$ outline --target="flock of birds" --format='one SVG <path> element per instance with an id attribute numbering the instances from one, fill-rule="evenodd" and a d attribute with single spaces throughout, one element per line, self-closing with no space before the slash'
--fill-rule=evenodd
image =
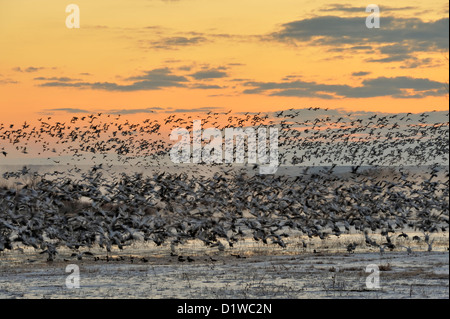
<path id="1" fill-rule="evenodd" d="M 136 241 L 152 241 L 158 246 L 169 243 L 174 253 L 177 246 L 194 239 L 202 241 L 205 245 L 222 251 L 246 238 L 283 247 L 289 244 L 287 238 L 298 235 L 322 239 L 354 232 L 364 235 L 365 245 L 379 250 L 403 248 L 410 254 L 412 247 L 396 246 L 392 237 L 407 237 L 406 230 L 421 231 L 425 236 L 412 238 L 425 242 L 431 252 L 433 241 L 429 237 L 434 233 L 447 231 L 449 222 L 448 137 L 449 122 L 430 122 L 426 119 L 433 113 L 359 117 L 348 113 L 347 117 L 327 116 L 326 110 L 308 109 L 309 113 L 320 111 L 315 119 L 301 120 L 301 110 L 282 111 L 271 114 L 254 114 L 208 113 L 202 122 L 222 129 L 228 127 L 279 127 L 280 164 L 292 168 L 295 174 L 257 175 L 257 165 L 238 167 L 231 165 L 207 165 L 205 174 L 199 167 L 168 166 L 168 153 L 173 143 L 167 137 L 174 127 L 192 128 L 192 115 L 181 117 L 172 115 L 162 120 L 145 120 L 141 123 L 132 123 L 118 116 L 99 114 L 72 118 L 69 123 L 62 122 L 50 123 L 51 118 L 41 119 L 36 127 L 26 123 L 21 126 L 0 124 L 0 140 L 4 157 L 17 151 L 32 156 L 48 156 L 49 161 L 58 164 L 63 156 L 70 157 L 67 169 L 57 164 L 53 171 L 42 173 L 28 167 L 3 173 L 4 186 L 0 187 L 0 253 L 21 245 L 32 247 L 47 254 L 49 261 L 54 260 L 61 246 L 72 248 L 81 259 L 93 246 L 104 248 L 108 254 L 115 247 L 122 249 Z M 341 164 L 352 167 L 346 174 L 337 171 Z M 131 172 L 131 168 L 152 169 L 152 173 Z M 358 244 L 352 243 L 347 246 L 347 252 L 354 252 Z M 381 234 L 385 240 L 377 242 L 370 234 Z M 414 171 L 405 165 L 423 166 L 422 170 Z"/>
<path id="2" fill-rule="evenodd" d="M 201 119 L 203 128 L 214 127 L 221 130 L 238 127 L 275 127 L 279 129 L 279 165 L 362 165 L 379 166 L 442 164 L 448 163 L 449 148 L 448 143 L 448 114 L 439 116 L 441 121 L 433 121 L 435 112 L 416 114 L 397 114 L 389 115 L 375 114 L 371 115 L 334 113 L 326 114 L 332 110 L 315 108 L 302 110 L 289 110 L 270 113 L 247 113 L 239 114 L 210 112 L 200 116 L 186 114 L 172 115 L 165 118 L 148 118 L 138 122 L 132 122 L 122 116 L 101 113 L 82 116 L 73 116 L 70 121 L 54 121 L 51 116 L 39 119 L 35 125 L 26 122 L 21 125 L 11 124 L 0 124 L 0 140 L 1 152 L 5 157 L 13 155 L 48 158 L 49 163 L 60 164 L 67 158 L 71 159 L 67 163 L 79 164 L 97 162 L 109 167 L 120 165 L 132 165 L 136 167 L 151 168 L 156 165 L 164 168 L 170 160 L 168 155 L 174 143 L 169 138 L 170 132 L 176 128 L 192 129 L 194 120 Z"/>

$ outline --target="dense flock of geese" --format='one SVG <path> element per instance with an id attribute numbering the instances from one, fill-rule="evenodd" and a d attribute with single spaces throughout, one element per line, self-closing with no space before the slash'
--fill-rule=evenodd
<path id="1" fill-rule="evenodd" d="M 115 247 L 122 249 L 136 241 L 150 241 L 159 246 L 168 243 L 173 249 L 193 239 L 200 240 L 207 246 L 223 251 L 246 237 L 265 243 L 286 247 L 288 237 L 298 235 L 321 239 L 356 232 L 364 236 L 366 246 L 383 251 L 404 248 L 410 254 L 411 247 L 396 245 L 395 238 L 409 236 L 403 231 L 414 230 L 424 234 L 412 239 L 425 242 L 431 252 L 433 241 L 430 237 L 435 233 L 447 231 L 449 222 L 448 137 L 449 122 L 431 122 L 426 119 L 433 113 L 359 116 L 349 114 L 345 117 L 327 116 L 325 109 L 314 119 L 303 120 L 300 110 L 290 110 L 267 114 L 207 113 L 202 123 L 220 128 L 272 126 L 280 129 L 280 164 L 291 167 L 293 174 L 259 175 L 255 169 L 258 165 L 239 167 L 227 165 L 211 167 L 209 175 L 193 166 L 187 169 L 183 165 L 167 167 L 167 155 L 173 142 L 166 138 L 172 128 L 192 125 L 192 115 L 178 116 L 172 115 L 162 120 L 145 120 L 140 123 L 133 123 L 114 115 L 98 114 L 72 118 L 69 123 L 50 123 L 51 118 L 41 119 L 36 127 L 26 123 L 21 126 L 0 124 L 0 143 L 2 155 L 7 158 L 12 151 L 41 156 L 50 154 L 48 159 L 58 164 L 58 157 L 71 156 L 70 168 L 56 167 L 53 172 L 36 172 L 29 168 L 3 173 L 4 186 L 0 187 L 0 253 L 20 246 L 29 246 L 47 254 L 49 262 L 55 259 L 59 248 L 63 246 L 75 250 L 78 257 L 89 253 L 90 248 L 99 246 L 109 252 Z M 152 173 L 130 172 L 128 166 L 154 169 Z M 348 173 L 336 172 L 340 165 L 352 166 Z M 347 252 L 354 252 L 359 244 L 352 243 L 347 246 Z M 421 166 L 422 170 L 414 171 L 405 165 Z M 380 234 L 384 240 L 374 240 L 374 233 Z M 87 162 L 94 163 L 87 169 L 80 164 Z M 310 169 L 311 164 L 322 168 Z M 309 109 L 310 113 L 319 109 Z"/>

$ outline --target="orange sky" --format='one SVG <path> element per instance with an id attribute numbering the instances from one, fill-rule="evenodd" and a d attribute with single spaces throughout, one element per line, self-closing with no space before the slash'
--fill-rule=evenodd
<path id="1" fill-rule="evenodd" d="M 121 109 L 144 113 L 149 109 L 170 113 L 182 109 L 250 111 L 268 111 L 312 106 L 386 112 L 417 112 L 448 109 L 448 1 L 402 1 L 377 3 L 380 7 L 380 29 L 366 29 L 365 24 L 365 4 L 359 7 L 355 2 L 332 3 L 323 1 L 276 0 L 272 1 L 240 0 L 107 0 L 76 0 L 67 3 L 59 0 L 0 0 L 0 115 L 3 121 L 21 121 L 47 114 L 74 114 L 78 112 L 116 112 Z M 65 9 L 72 2 L 80 7 L 80 29 L 67 29 L 65 22 L 68 15 Z"/>

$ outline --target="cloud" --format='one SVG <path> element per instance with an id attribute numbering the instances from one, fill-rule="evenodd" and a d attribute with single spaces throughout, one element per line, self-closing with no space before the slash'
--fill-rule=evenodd
<path id="1" fill-rule="evenodd" d="M 228 75 L 226 72 L 220 71 L 217 69 L 208 69 L 210 70 L 205 70 L 196 72 L 189 75 L 192 76 L 194 78 L 198 80 L 209 79 L 213 79 L 227 77 Z"/>
<path id="2" fill-rule="evenodd" d="M 81 79 L 75 79 L 67 77 L 37 77 L 33 79 L 39 81 L 52 81 L 65 82 L 69 82 L 78 81 Z"/>
<path id="3" fill-rule="evenodd" d="M 16 84 L 20 82 L 14 80 L 10 78 L 6 78 L 4 75 L 0 74 L 0 85 L 12 84 Z"/>
<path id="4" fill-rule="evenodd" d="M 20 68 L 22 67 L 17 67 L 13 68 L 13 71 L 20 72 L 25 72 L 29 73 L 36 72 L 40 70 L 45 69 L 44 67 L 35 67 L 31 66 L 25 69 Z"/>
<path id="5" fill-rule="evenodd" d="M 427 96 L 438 96 L 446 94 L 444 87 L 445 83 L 434 81 L 424 78 L 413 78 L 404 76 L 388 78 L 386 77 L 381 77 L 373 79 L 367 79 L 362 82 L 363 86 L 362 88 L 357 88 L 353 94 L 353 97 L 360 97 L 383 96 L 382 90 L 387 91 L 391 91 L 391 96 L 399 98 L 408 98 L 412 96 L 403 90 L 411 90 L 416 93 L 414 97 L 419 98 Z M 352 97 L 351 92 L 346 96 Z"/>
<path id="6" fill-rule="evenodd" d="M 155 113 L 155 111 L 162 110 L 162 108 L 158 107 L 154 107 L 152 108 L 144 108 L 126 109 L 122 109 L 110 110 L 104 111 L 104 113 L 111 114 L 118 114 L 125 115 L 130 114 L 149 113 Z"/>
<path id="7" fill-rule="evenodd" d="M 352 76 L 363 76 L 373 73 L 371 72 L 359 71 L 361 72 L 354 72 L 353 71 Z"/>
<path id="8" fill-rule="evenodd" d="M 125 115 L 130 114 L 149 113 L 153 113 L 160 110 L 163 110 L 163 108 L 157 107 L 154 107 L 150 108 L 119 109 L 101 110 L 89 110 L 77 108 L 59 108 L 45 109 L 40 113 L 45 114 L 54 114 L 54 112 L 61 112 L 77 114 L 78 113 L 88 113 L 90 114 L 99 112 L 107 114 L 118 114 Z"/>
<path id="9" fill-rule="evenodd" d="M 51 109 L 46 109 L 43 111 L 48 112 L 58 112 L 75 113 L 91 113 L 90 111 L 82 109 L 74 108 L 55 108 Z"/>
<path id="10" fill-rule="evenodd" d="M 405 54 L 401 55 L 391 55 L 387 57 L 377 59 L 375 58 L 367 59 L 364 61 L 369 62 L 389 63 L 391 62 L 399 62 L 407 60 L 411 58 L 408 54 Z"/>
<path id="11" fill-rule="evenodd" d="M 206 90 L 213 89 L 222 89 L 223 87 L 215 84 L 193 83 L 186 76 L 174 74 L 172 69 L 166 67 L 145 71 L 139 75 L 124 78 L 125 83 L 121 84 L 113 82 L 87 82 L 72 78 L 66 77 L 37 77 L 33 79 L 41 82 L 37 86 L 47 87 L 76 88 L 111 91 L 128 92 L 146 90 L 158 90 L 171 87 L 184 87 L 194 89 L 202 89 Z M 221 71 L 228 69 L 225 67 L 210 68 L 206 65 L 201 68 L 201 70 L 191 74 L 189 76 L 197 80 L 207 80 L 221 78 L 228 76 L 227 72 Z M 181 71 L 190 71 L 192 67 L 181 67 Z M 180 67 L 176 70 L 180 71 Z"/>
<path id="12" fill-rule="evenodd" d="M 0 85 L 12 84 L 16 84 L 20 82 L 10 79 L 0 79 Z"/>
<path id="13" fill-rule="evenodd" d="M 133 82 L 130 84 L 119 84 L 112 82 L 77 82 L 71 83 L 64 81 L 53 81 L 40 84 L 39 86 L 46 87 L 64 87 L 87 88 L 98 90 L 126 92 L 145 90 L 157 90 L 168 87 L 185 87 L 185 83 L 189 80 L 183 76 L 174 75 L 169 68 L 161 68 L 148 71 L 145 71 L 143 75 L 130 77 L 125 80 Z"/>
<path id="14" fill-rule="evenodd" d="M 298 89 L 287 89 L 285 90 L 281 90 L 270 94 L 270 96 L 274 96 L 295 97 L 312 97 L 324 99 L 332 99 L 335 97 L 330 94 L 315 92 L 310 91 L 312 90 Z"/>
<path id="15" fill-rule="evenodd" d="M 84 82 L 70 83 L 66 82 L 54 81 L 50 81 L 52 82 L 47 82 L 40 84 L 38 84 L 38 86 L 43 87 L 76 87 L 80 88 L 85 87 L 89 87 L 91 84 L 92 83 Z"/>
<path id="16" fill-rule="evenodd" d="M 152 48 L 169 50 L 178 49 L 178 47 L 183 47 L 195 45 L 202 44 L 208 41 L 205 37 L 199 36 L 195 36 L 197 37 L 168 37 L 155 41 L 149 42 L 149 46 Z"/>
<path id="17" fill-rule="evenodd" d="M 221 107 L 202 107 L 198 108 L 194 108 L 188 109 L 181 108 L 183 109 L 176 109 L 168 111 L 166 112 L 169 113 L 199 113 L 212 111 L 223 110 L 223 108 Z"/>
<path id="18" fill-rule="evenodd" d="M 433 65 L 432 63 L 434 60 L 430 58 L 419 59 L 415 58 L 407 61 L 404 65 L 400 66 L 400 68 L 404 69 L 413 68 L 422 67 L 425 65 L 430 67 L 433 66 L 440 66 L 439 64 L 435 64 Z"/>
<path id="19" fill-rule="evenodd" d="M 341 12 L 360 13 L 365 12 L 366 7 L 354 7 L 350 5 L 346 4 L 330 4 L 329 6 L 325 8 L 319 9 L 319 11 L 324 12 L 334 12 L 336 11 Z M 409 10 L 417 9 L 417 7 L 408 6 L 406 7 L 395 7 L 383 6 L 379 6 L 380 8 L 380 12 L 398 11 Z"/>
<path id="20" fill-rule="evenodd" d="M 217 85 L 210 85 L 200 84 L 196 84 L 192 86 L 191 87 L 191 88 L 198 89 L 222 89 L 222 87 Z"/>
<path id="21" fill-rule="evenodd" d="M 131 77 L 127 78 L 127 80 L 142 80 L 149 81 L 157 83 L 162 83 L 169 84 L 181 82 L 186 82 L 188 81 L 185 77 L 172 74 L 172 71 L 168 68 L 161 68 L 157 69 L 154 69 L 149 71 L 145 71 L 143 75 Z"/>
<path id="22" fill-rule="evenodd" d="M 405 61 L 412 58 L 419 52 L 437 52 L 448 51 L 449 45 L 449 17 L 427 22 L 417 18 L 400 18 L 388 16 L 383 16 L 380 21 L 381 25 L 380 29 L 368 29 L 365 24 L 365 17 L 320 16 L 311 18 L 289 22 L 282 25 L 281 30 L 271 34 L 272 38 L 278 41 L 290 43 L 306 42 L 310 45 L 329 46 L 336 50 L 344 51 L 348 49 L 359 50 L 368 50 L 372 49 L 375 54 L 384 55 L 380 58 L 369 58 L 365 61 L 383 63 Z"/>
<path id="23" fill-rule="evenodd" d="M 358 17 L 323 16 L 290 22 L 282 25 L 282 30 L 272 34 L 275 39 L 282 40 L 286 40 L 309 41 L 315 38 L 320 38 L 316 43 L 333 45 L 346 43 L 353 44 L 368 45 L 371 43 L 379 44 L 392 43 L 405 43 L 412 41 L 424 49 L 432 47 L 443 49 L 448 48 L 448 33 L 449 18 L 444 18 L 429 22 L 424 22 L 417 18 L 396 18 L 388 16 L 381 18 L 382 28 L 378 29 L 368 29 L 365 24 L 365 19 Z"/>
<path id="24" fill-rule="evenodd" d="M 353 46 L 348 49 L 355 50 L 372 50 L 373 48 L 372 46 L 364 45 L 356 45 L 358 46 Z"/>
<path id="25" fill-rule="evenodd" d="M 42 69 L 45 69 L 42 67 L 29 67 L 24 70 L 24 71 L 29 73 L 34 72 L 36 72 Z"/>
<path id="26" fill-rule="evenodd" d="M 387 77 L 380 77 L 372 79 L 367 79 L 363 81 L 361 86 L 354 86 L 335 84 L 323 84 L 299 80 L 288 82 L 247 82 L 243 85 L 254 88 L 244 90 L 243 94 L 267 94 L 271 96 L 306 97 L 314 97 L 323 99 L 346 98 L 365 98 L 386 96 L 390 96 L 396 98 L 422 98 L 428 96 L 442 96 L 447 94 L 444 83 L 422 78 L 414 78 L 403 76 L 389 78 Z"/>
<path id="27" fill-rule="evenodd" d="M 178 66 L 178 70 L 183 71 L 191 71 L 192 67 L 190 66 L 180 66 L 179 68 Z"/>

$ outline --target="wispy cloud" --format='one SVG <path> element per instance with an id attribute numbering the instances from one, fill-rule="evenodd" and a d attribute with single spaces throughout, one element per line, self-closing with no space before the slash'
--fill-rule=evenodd
<path id="1" fill-rule="evenodd" d="M 31 66 L 24 69 L 20 68 L 22 67 L 17 67 L 13 68 L 13 71 L 20 72 L 24 72 L 29 73 L 36 72 L 40 70 L 47 69 L 44 67 L 35 67 Z"/>
<path id="2" fill-rule="evenodd" d="M 219 111 L 224 109 L 221 107 L 201 107 L 199 108 L 191 108 L 187 109 L 185 108 L 181 108 L 165 111 L 168 113 L 200 113 L 212 111 Z"/>
<path id="3" fill-rule="evenodd" d="M 189 46 L 198 45 L 208 42 L 207 38 L 200 36 L 191 37 L 177 36 L 172 37 L 166 37 L 158 40 L 141 42 L 141 45 L 145 45 L 149 48 L 157 49 L 174 50 L 178 49 L 181 47 L 185 47 Z"/>
<path id="4" fill-rule="evenodd" d="M 202 89 L 206 90 L 211 89 L 222 89 L 222 87 L 218 85 L 214 85 L 200 84 L 195 84 L 191 86 L 190 87 L 190 88 L 197 89 Z"/>
<path id="5" fill-rule="evenodd" d="M 0 85 L 12 84 L 16 84 L 19 83 L 19 82 L 8 77 L 3 76 L 5 75 L 0 74 Z"/>
<path id="6" fill-rule="evenodd" d="M 143 108 L 123 109 L 116 109 L 103 111 L 103 113 L 110 114 L 120 114 L 124 115 L 129 114 L 151 113 L 154 113 L 163 109 L 159 107 L 155 107 L 151 108 Z"/>
<path id="7" fill-rule="evenodd" d="M 343 12 L 358 13 L 365 12 L 366 7 L 362 6 L 360 7 L 356 7 L 349 4 L 330 4 L 330 5 L 324 8 L 319 9 L 319 11 L 324 12 Z M 380 6 L 380 12 L 381 10 L 384 12 L 401 11 L 417 9 L 417 7 L 410 6 L 402 7 Z"/>
<path id="8" fill-rule="evenodd" d="M 353 71 L 352 76 L 363 76 L 371 74 L 371 72 L 361 71 L 359 72 L 354 72 Z"/>
<path id="9" fill-rule="evenodd" d="M 73 113 L 75 114 L 80 113 L 90 113 L 92 112 L 84 109 L 74 108 L 53 108 L 51 109 L 44 109 L 44 114 L 46 114 L 56 112 Z"/>
<path id="10" fill-rule="evenodd" d="M 184 87 L 189 80 L 185 77 L 172 74 L 172 71 L 168 68 L 161 68 L 148 71 L 145 71 L 143 75 L 130 77 L 125 80 L 133 82 L 130 84 L 120 84 L 113 82 L 80 82 L 54 81 L 46 82 L 38 85 L 44 87 L 64 87 L 87 88 L 96 90 L 117 91 L 125 92 L 145 90 L 157 90 L 168 87 Z"/>
<path id="11" fill-rule="evenodd" d="M 56 112 L 60 112 L 72 114 L 78 114 L 85 113 L 83 114 L 90 113 L 88 114 L 96 113 L 113 114 L 118 115 L 116 114 L 126 115 L 130 114 L 149 113 L 153 113 L 164 110 L 163 108 L 159 107 L 149 107 L 147 108 L 133 108 L 111 109 L 88 109 L 90 110 L 79 108 L 55 108 L 45 109 L 39 114 L 55 114 Z"/>
<path id="12" fill-rule="evenodd" d="M 443 96 L 447 94 L 445 87 L 445 83 L 434 81 L 424 78 L 414 78 L 403 76 L 398 77 L 381 77 L 363 80 L 361 86 L 351 86 L 344 84 L 323 84 L 299 80 L 282 82 L 246 82 L 245 85 L 254 88 L 244 90 L 243 94 L 266 94 L 270 96 L 311 97 L 315 97 L 324 99 L 345 98 L 365 98 L 385 96 L 390 96 L 396 98 L 422 98 L 428 96 Z"/>
<path id="13" fill-rule="evenodd" d="M 192 67 L 182 67 L 175 70 L 165 67 L 142 72 L 143 74 L 124 78 L 125 84 L 113 82 L 85 82 L 78 79 L 67 77 L 37 77 L 33 79 L 41 82 L 37 86 L 46 87 L 59 87 L 101 90 L 112 91 L 127 92 L 145 90 L 158 90 L 171 87 L 181 87 L 195 89 L 202 89 L 206 90 L 215 89 L 222 89 L 223 87 L 217 84 L 194 83 L 186 76 L 173 73 L 176 70 L 181 72 L 192 71 Z M 202 66 L 201 70 L 188 75 L 196 80 L 209 80 L 223 78 L 229 76 L 225 71 L 227 67 L 220 66 L 216 68 L 210 68 L 207 66 Z M 126 82 L 132 82 L 127 84 Z"/>
<path id="14" fill-rule="evenodd" d="M 198 80 L 209 79 L 214 79 L 227 77 L 229 75 L 225 72 L 221 71 L 217 69 L 208 69 L 210 70 L 205 70 L 199 71 L 191 74 L 189 75 Z"/>
<path id="15" fill-rule="evenodd" d="M 17 84 L 20 82 L 10 79 L 0 79 L 0 85 L 13 84 Z"/>
<path id="16" fill-rule="evenodd" d="M 80 79 L 71 78 L 67 77 L 35 77 L 34 80 L 41 81 L 53 81 L 64 82 L 68 82 L 79 81 Z"/>

